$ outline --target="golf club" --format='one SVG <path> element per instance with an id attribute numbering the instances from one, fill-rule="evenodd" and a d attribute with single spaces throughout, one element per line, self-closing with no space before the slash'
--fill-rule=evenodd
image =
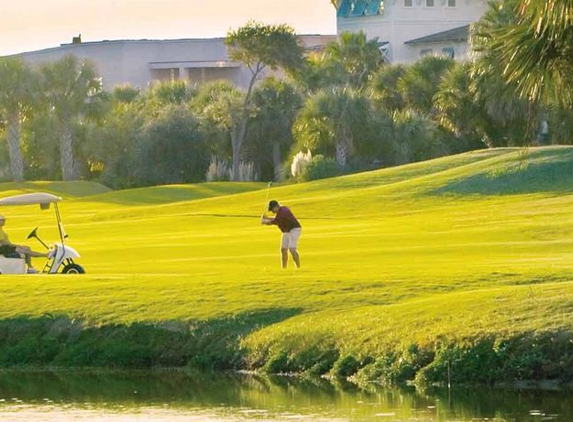
<path id="1" fill-rule="evenodd" d="M 272 181 L 269 181 L 267 187 L 266 193 L 266 197 L 263 211 L 262 216 L 262 218 L 264 218 L 267 210 L 269 198 L 269 194 L 270 188 L 272 184 Z"/>

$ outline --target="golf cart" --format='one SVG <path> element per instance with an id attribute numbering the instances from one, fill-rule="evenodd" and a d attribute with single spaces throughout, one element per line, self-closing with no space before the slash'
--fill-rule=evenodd
<path id="1" fill-rule="evenodd" d="M 81 274 L 85 273 L 83 267 L 75 263 L 72 259 L 80 257 L 79 253 L 73 248 L 65 244 L 66 238 L 68 237 L 64 230 L 57 202 L 63 200 L 60 197 L 46 193 L 33 193 L 7 197 L 0 199 L 0 206 L 39 205 L 42 210 L 49 209 L 51 204 L 54 204 L 55 213 L 59 235 L 61 241 L 50 247 L 40 239 L 37 234 L 37 226 L 27 237 L 27 239 L 36 238 L 48 251 L 48 259 L 41 273 L 54 274 L 60 272 L 64 274 Z M 0 255 L 0 274 L 23 274 L 27 273 L 27 266 L 24 258 L 5 257 Z"/>

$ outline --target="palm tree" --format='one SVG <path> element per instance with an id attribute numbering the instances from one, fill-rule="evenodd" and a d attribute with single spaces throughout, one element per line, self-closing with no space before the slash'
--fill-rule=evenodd
<path id="1" fill-rule="evenodd" d="M 186 81 L 178 80 L 173 81 L 166 81 L 154 84 L 149 90 L 148 93 L 149 99 L 156 101 L 160 104 L 181 104 L 190 101 L 196 93 L 194 87 L 191 87 Z"/>
<path id="2" fill-rule="evenodd" d="M 259 153 L 259 162 L 264 160 L 264 157 L 271 157 L 275 181 L 280 181 L 283 177 L 282 165 L 283 157 L 293 143 L 291 128 L 303 101 L 301 94 L 290 83 L 272 78 L 267 78 L 253 91 L 253 103 L 255 110 L 254 115 L 249 123 L 249 132 L 248 141 Z"/>
<path id="3" fill-rule="evenodd" d="M 457 64 L 444 74 L 438 92 L 434 98 L 435 106 L 438 112 L 438 119 L 442 126 L 455 133 L 456 136 L 479 141 L 480 137 L 478 133 L 479 123 L 482 119 L 482 113 L 483 109 L 477 102 L 472 88 L 471 69 L 472 63 L 466 63 L 461 65 Z"/>
<path id="4" fill-rule="evenodd" d="M 377 39 L 368 40 L 364 31 L 357 32 L 359 33 L 347 32 L 343 32 L 337 41 L 328 44 L 325 49 L 325 54 L 332 64 L 341 68 L 342 72 L 346 75 L 346 84 L 357 89 L 363 88 L 371 76 L 380 66 L 383 62 L 383 57 L 379 49 L 378 43 Z"/>
<path id="5" fill-rule="evenodd" d="M 232 160 L 237 159 L 237 168 L 240 162 L 240 157 L 241 150 L 236 143 L 237 133 L 241 130 L 244 101 L 244 93 L 230 82 L 221 80 L 217 81 L 209 82 L 201 86 L 191 103 L 193 109 L 202 120 L 212 152 L 225 160 L 229 155 Z M 252 112 L 252 108 L 248 108 L 249 116 Z"/>
<path id="6" fill-rule="evenodd" d="M 102 87 L 101 80 L 97 75 L 95 68 L 89 61 L 80 62 L 75 56 L 66 56 L 60 60 L 43 66 L 41 70 L 43 78 L 44 91 L 51 109 L 58 121 L 61 135 L 60 152 L 62 175 L 63 180 L 73 180 L 76 176 L 74 165 L 73 138 L 73 124 L 82 117 L 88 115 L 102 93 Z"/>
<path id="7" fill-rule="evenodd" d="M 0 59 L 0 118 L 6 122 L 7 129 L 11 172 L 14 181 L 23 181 L 23 162 L 21 150 L 21 141 L 20 136 L 21 124 L 30 112 L 34 101 L 34 97 L 37 79 L 35 74 L 22 60 L 13 58 Z"/>
<path id="8" fill-rule="evenodd" d="M 473 48 L 480 54 L 472 67 L 472 81 L 471 88 L 475 95 L 477 101 L 482 103 L 487 117 L 483 130 L 488 146 L 502 146 L 510 144 L 517 144 L 521 145 L 531 143 L 535 133 L 541 106 L 538 99 L 528 95 L 524 96 L 519 86 L 519 81 L 509 80 L 506 75 L 507 65 L 496 49 L 497 41 L 496 37 L 499 32 L 516 24 L 520 10 L 517 6 L 521 4 L 519 0 L 507 0 L 503 2 L 499 1 L 491 2 L 489 10 L 473 28 L 471 42 Z"/>
<path id="9" fill-rule="evenodd" d="M 364 134 L 370 126 L 371 118 L 370 104 L 366 97 L 349 88 L 336 88 L 321 91 L 308 98 L 293 127 L 293 133 L 300 147 L 316 150 L 330 152 L 334 150 L 335 158 L 341 167 L 345 166 L 349 157 L 355 152 L 357 140 L 366 142 Z"/>
<path id="10" fill-rule="evenodd" d="M 369 85 L 370 91 L 370 95 L 376 107 L 379 109 L 393 112 L 404 108 L 404 101 L 401 94 L 398 90 L 398 82 L 405 73 L 407 68 L 403 65 L 388 65 L 382 67 L 373 75 Z"/>
<path id="11" fill-rule="evenodd" d="M 481 48 L 489 51 L 502 66 L 504 76 L 508 82 L 514 83 L 520 96 L 536 101 L 541 100 L 547 103 L 573 104 L 573 30 L 573 0 L 499 0 L 492 3 L 492 9 L 482 28 L 491 30 L 488 35 L 478 29 L 479 35 L 477 41 Z M 495 17 L 509 12 L 512 20 L 503 25 L 495 25 Z"/>
<path id="12" fill-rule="evenodd" d="M 452 59 L 440 57 L 429 56 L 422 59 L 407 68 L 404 74 L 398 81 L 398 90 L 401 94 L 407 108 L 413 109 L 420 113 L 432 113 L 434 105 L 433 100 L 442 77 L 455 63 Z"/>

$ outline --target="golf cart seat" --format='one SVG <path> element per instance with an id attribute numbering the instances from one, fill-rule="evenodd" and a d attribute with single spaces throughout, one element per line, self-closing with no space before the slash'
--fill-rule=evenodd
<path id="1" fill-rule="evenodd" d="M 0 254 L 0 274 L 25 274 L 27 270 L 26 265 L 25 259 L 19 257 L 15 258 L 11 257 L 6 257 Z"/>

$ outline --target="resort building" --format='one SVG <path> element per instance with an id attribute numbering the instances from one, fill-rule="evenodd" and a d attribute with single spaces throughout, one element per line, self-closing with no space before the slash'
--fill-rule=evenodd
<path id="1" fill-rule="evenodd" d="M 150 84 L 156 81 L 175 80 L 184 80 L 197 84 L 215 80 L 228 80 L 245 89 L 250 78 L 249 70 L 241 64 L 229 60 L 224 38 L 206 39 L 144 40 L 122 40 L 91 42 L 81 42 L 81 37 L 75 37 L 71 44 L 63 44 L 58 47 L 23 53 L 16 55 L 33 65 L 56 61 L 67 55 L 73 55 L 82 60 L 88 59 L 95 64 L 102 79 L 104 89 L 109 90 L 118 85 L 127 84 L 145 89 Z M 335 35 L 303 35 L 299 37 L 302 45 L 308 50 L 315 50 L 323 48 L 325 44 L 336 39 Z"/>
<path id="2" fill-rule="evenodd" d="M 337 15 L 337 33 L 364 31 L 368 39 L 378 38 L 381 51 L 388 62 L 411 63 L 426 55 L 441 55 L 451 57 L 457 60 L 465 60 L 470 52 L 468 42 L 470 25 L 479 20 L 488 7 L 488 0 L 339 0 Z"/>

